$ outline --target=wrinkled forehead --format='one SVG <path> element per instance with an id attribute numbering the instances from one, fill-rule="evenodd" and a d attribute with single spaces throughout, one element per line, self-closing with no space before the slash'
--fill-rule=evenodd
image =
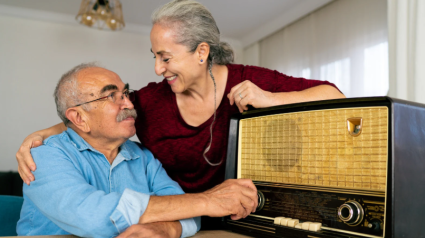
<path id="1" fill-rule="evenodd" d="M 102 68 L 88 68 L 79 72 L 77 76 L 78 81 L 78 85 L 81 92 L 85 94 L 93 94 L 97 95 L 101 94 L 106 91 L 115 90 L 124 90 L 125 85 L 117 74 L 109 70 Z"/>

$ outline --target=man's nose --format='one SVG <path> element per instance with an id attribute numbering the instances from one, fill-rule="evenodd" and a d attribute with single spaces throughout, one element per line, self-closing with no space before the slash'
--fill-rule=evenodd
<path id="1" fill-rule="evenodd" d="M 127 108 L 128 109 L 134 109 L 134 106 L 129 97 L 127 97 L 123 96 L 120 105 L 121 103 L 121 108 L 123 109 Z"/>

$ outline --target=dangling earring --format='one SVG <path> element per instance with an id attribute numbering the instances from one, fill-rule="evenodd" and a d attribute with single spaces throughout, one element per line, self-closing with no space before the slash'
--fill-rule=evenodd
<path id="1" fill-rule="evenodd" d="M 203 62 L 203 59 L 201 59 L 200 62 Z"/>
<path id="2" fill-rule="evenodd" d="M 212 73 L 212 71 L 213 59 L 211 59 L 208 66 L 208 70 L 211 77 L 213 81 L 214 85 L 214 115 L 213 120 L 210 126 L 210 140 L 209 144 L 203 153 L 203 156 L 207 163 L 212 166 L 217 166 L 223 163 L 223 159 L 219 160 L 221 161 L 217 163 L 214 163 L 210 162 L 206 156 L 206 153 L 210 150 L 213 138 L 212 132 L 213 126 L 215 122 L 216 118 L 216 84 L 215 79 Z"/>

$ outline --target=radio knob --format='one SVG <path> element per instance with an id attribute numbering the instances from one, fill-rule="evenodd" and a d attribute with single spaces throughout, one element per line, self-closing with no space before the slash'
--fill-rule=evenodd
<path id="1" fill-rule="evenodd" d="M 357 202 L 352 200 L 345 203 L 338 208 L 338 217 L 345 223 L 352 226 L 355 226 L 361 223 L 364 217 L 364 211 L 361 205 Z"/>
<path id="2" fill-rule="evenodd" d="M 258 200 L 258 204 L 257 207 L 256 212 L 261 211 L 264 206 L 265 202 L 265 198 L 264 194 L 260 191 L 257 191 Z"/>
<path id="3" fill-rule="evenodd" d="M 373 219 L 369 222 L 368 227 L 369 228 L 370 228 L 375 231 L 377 232 L 381 230 L 381 224 L 380 220 L 376 219 Z"/>

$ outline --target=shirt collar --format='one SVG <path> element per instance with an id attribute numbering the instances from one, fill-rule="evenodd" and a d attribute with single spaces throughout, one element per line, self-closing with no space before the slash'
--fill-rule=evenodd
<path id="1" fill-rule="evenodd" d="M 79 151 L 90 150 L 100 154 L 102 154 L 102 153 L 96 150 L 79 135 L 72 129 L 68 127 L 66 131 L 69 137 L 71 142 Z M 135 153 L 131 146 L 128 146 L 129 140 L 125 141 L 120 147 L 120 151 L 119 153 L 116 158 L 117 159 L 119 158 L 123 160 L 132 160 L 136 159 L 140 157 L 137 153 Z M 118 161 L 116 162 L 120 162 L 122 161 Z"/>

